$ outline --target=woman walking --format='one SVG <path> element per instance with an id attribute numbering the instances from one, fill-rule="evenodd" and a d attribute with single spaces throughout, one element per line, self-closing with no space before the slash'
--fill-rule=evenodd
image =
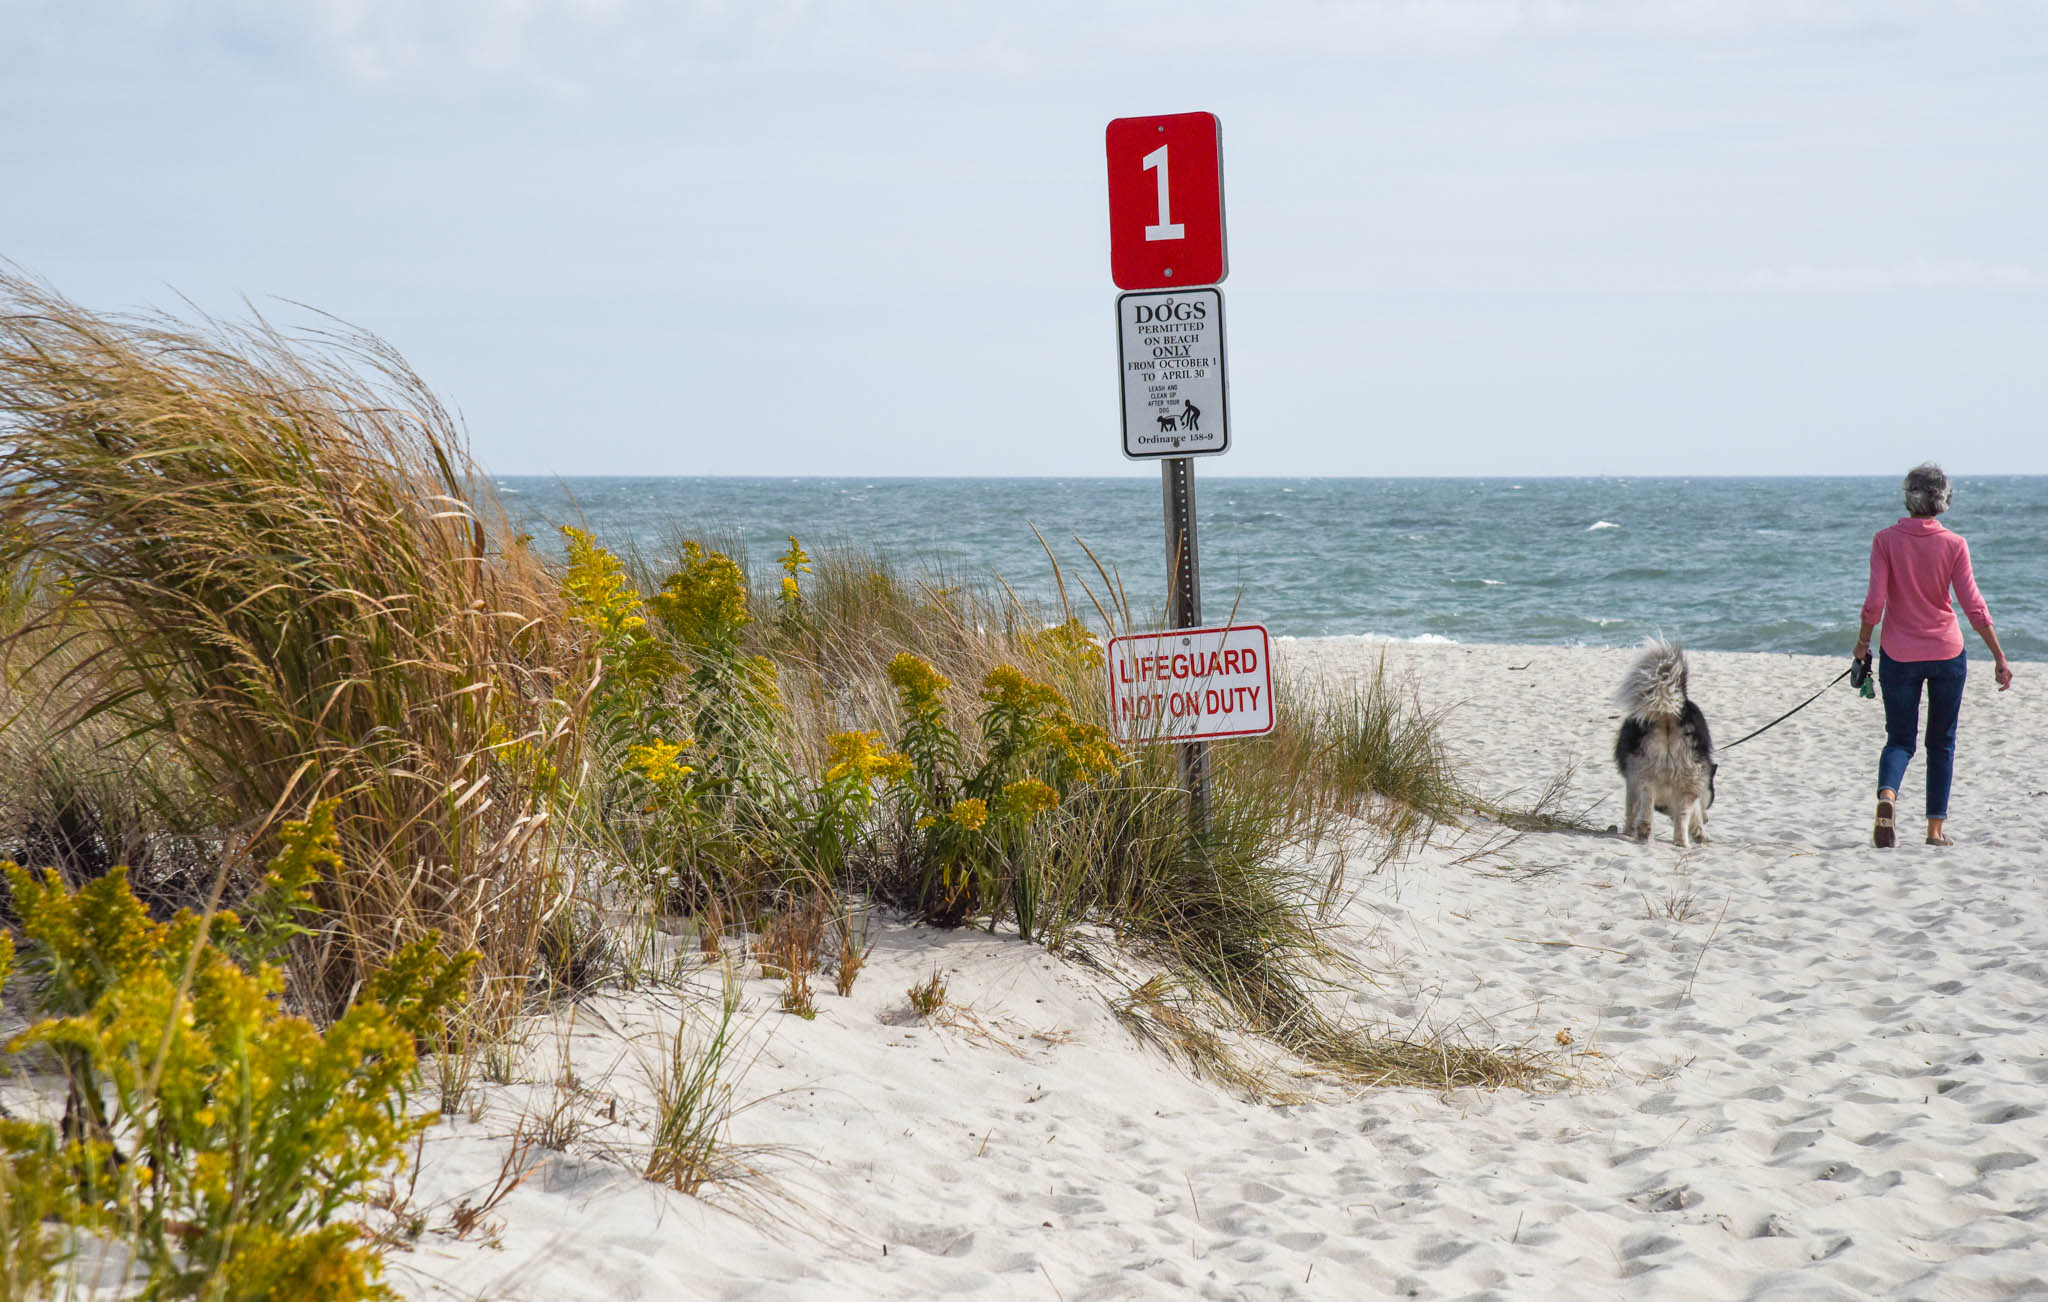
<path id="1" fill-rule="evenodd" d="M 1960 628 L 1950 603 L 1950 591 L 1993 655 L 1998 690 L 2009 690 L 2013 675 L 1994 631 L 1988 608 L 1975 583 L 1966 542 L 1935 519 L 1948 509 L 1953 489 L 1938 465 L 1925 463 L 1908 472 L 1903 485 L 1908 516 L 1875 535 L 1871 549 L 1869 584 L 1854 655 L 1866 659 L 1872 632 L 1882 619 L 1879 674 L 1886 717 L 1887 740 L 1880 756 L 1874 846 L 1891 849 L 1896 843 L 1894 804 L 1908 764 L 1915 751 L 1923 685 L 1928 699 L 1926 781 L 1927 843 L 1953 845 L 1944 829 L 1953 774 L 1955 740 L 1967 665 Z"/>

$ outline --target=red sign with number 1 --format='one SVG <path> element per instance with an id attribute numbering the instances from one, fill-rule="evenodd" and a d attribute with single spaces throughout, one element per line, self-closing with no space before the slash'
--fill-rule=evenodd
<path id="1" fill-rule="evenodd" d="M 1227 274 L 1219 120 L 1212 113 L 1200 112 L 1113 120 L 1106 130 L 1113 283 L 1126 291 L 1220 284 Z"/>

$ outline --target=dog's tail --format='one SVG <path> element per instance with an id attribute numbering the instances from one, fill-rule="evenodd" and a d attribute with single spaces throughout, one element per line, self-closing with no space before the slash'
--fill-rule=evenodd
<path id="1" fill-rule="evenodd" d="M 1687 662 L 1679 645 L 1652 638 L 1645 641 L 1643 651 L 1628 671 L 1616 700 L 1635 720 L 1646 721 L 1656 718 L 1675 718 L 1680 714 L 1687 699 Z"/>

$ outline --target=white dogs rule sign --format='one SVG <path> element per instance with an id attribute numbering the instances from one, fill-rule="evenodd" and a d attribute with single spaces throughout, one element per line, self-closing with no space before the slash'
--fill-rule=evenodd
<path id="1" fill-rule="evenodd" d="M 1106 657 L 1112 729 L 1119 743 L 1176 742 L 1258 735 L 1272 731 L 1274 720 L 1268 632 L 1262 625 L 1246 625 L 1164 631 L 1111 638 Z"/>
<path id="2" fill-rule="evenodd" d="M 1133 459 L 1221 454 L 1229 449 L 1228 395 L 1224 351 L 1222 291 L 1210 287 L 1187 290 L 1129 293 L 1118 296 L 1120 370 L 1123 402 L 1124 454 Z"/>

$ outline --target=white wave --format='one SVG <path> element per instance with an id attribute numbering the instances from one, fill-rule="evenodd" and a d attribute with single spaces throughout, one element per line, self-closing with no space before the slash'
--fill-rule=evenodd
<path id="1" fill-rule="evenodd" d="M 1337 642 L 1460 645 L 1457 640 L 1440 635 L 1427 633 L 1409 637 L 1400 637 L 1371 633 L 1356 634 L 1330 634 L 1305 636 L 1291 635 L 1272 635 L 1271 640 L 1276 643 L 1297 642 Z"/>
<path id="2" fill-rule="evenodd" d="M 1483 579 L 1480 580 L 1483 586 L 1504 586 L 1504 581 L 1493 579 Z"/>
<path id="3" fill-rule="evenodd" d="M 1587 532 L 1621 528 L 1619 524 L 1603 520 L 1599 520 L 1588 527 Z"/>

